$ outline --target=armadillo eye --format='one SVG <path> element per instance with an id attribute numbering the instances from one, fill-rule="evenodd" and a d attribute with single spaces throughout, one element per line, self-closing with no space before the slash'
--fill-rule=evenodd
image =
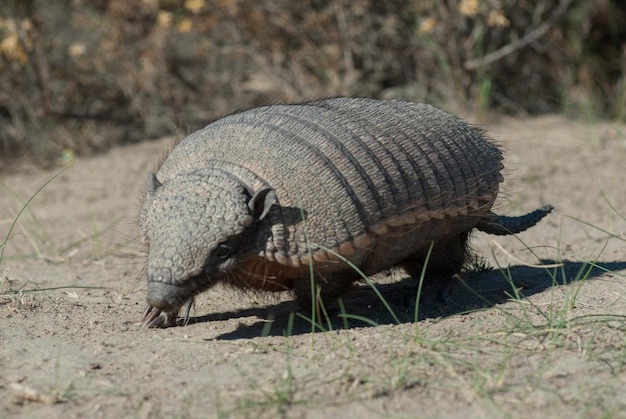
<path id="1" fill-rule="evenodd" d="M 224 259 L 230 256 L 233 250 L 231 246 L 225 243 L 220 243 L 216 249 L 213 252 L 214 257 L 221 259 Z"/>

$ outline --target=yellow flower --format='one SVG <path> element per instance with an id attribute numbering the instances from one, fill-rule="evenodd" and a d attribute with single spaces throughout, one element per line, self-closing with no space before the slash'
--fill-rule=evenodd
<path id="1" fill-rule="evenodd" d="M 436 21 L 434 18 L 430 17 L 421 22 L 419 28 L 419 32 L 422 33 L 431 33 L 434 29 L 436 25 Z"/>
<path id="2" fill-rule="evenodd" d="M 487 21 L 488 26 L 493 26 L 504 27 L 509 26 L 510 22 L 503 14 L 501 10 L 496 11 L 494 10 L 489 13 Z"/>
<path id="3" fill-rule="evenodd" d="M 188 10 L 189 10 L 194 14 L 198 14 L 202 9 L 205 5 L 205 1 L 203 0 L 186 0 L 184 4 L 184 7 Z"/>
<path id="4" fill-rule="evenodd" d="M 473 16 L 478 12 L 479 0 L 461 0 L 461 1 L 458 7 L 459 12 L 464 15 L 469 16 Z"/>
<path id="5" fill-rule="evenodd" d="M 28 58 L 26 53 L 23 48 L 16 33 L 10 33 L 0 41 L 0 52 L 8 58 L 15 61 L 22 63 L 26 62 Z"/>
<path id="6" fill-rule="evenodd" d="M 0 28 L 4 30 L 6 34 L 4 38 L 0 39 L 0 53 L 9 59 L 17 62 L 24 63 L 29 59 L 22 43 L 22 41 L 25 43 L 27 48 L 30 47 L 30 41 L 28 38 L 24 40 L 20 41 L 15 23 L 13 20 L 5 19 L 0 20 Z M 28 19 L 21 22 L 22 30 L 26 31 L 30 28 Z"/>
<path id="7" fill-rule="evenodd" d="M 165 29 L 170 28 L 172 23 L 173 18 L 173 14 L 171 12 L 163 11 L 159 11 L 157 19 L 158 23 L 158 26 Z"/>
<path id="8" fill-rule="evenodd" d="M 177 26 L 178 31 L 182 33 L 187 33 L 191 31 L 193 24 L 191 19 L 187 18 L 186 18 L 182 20 L 181 20 L 179 24 Z"/>
<path id="9" fill-rule="evenodd" d="M 78 42 L 74 42 L 69 45 L 68 50 L 69 55 L 73 57 L 83 56 L 86 52 L 86 47 L 84 43 Z"/>

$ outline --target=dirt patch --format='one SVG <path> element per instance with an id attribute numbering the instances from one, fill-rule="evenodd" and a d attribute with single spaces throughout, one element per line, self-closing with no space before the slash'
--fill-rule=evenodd
<path id="1" fill-rule="evenodd" d="M 569 415 L 623 417 L 626 407 L 626 242 L 626 187 L 623 168 L 626 155 L 626 125 L 573 121 L 555 116 L 527 120 L 503 119 L 486 125 L 507 151 L 507 185 L 497 204 L 498 212 L 516 215 L 550 202 L 558 209 L 538 226 L 514 238 L 496 238 L 476 233 L 472 245 L 491 265 L 505 269 L 467 273 L 462 282 L 427 286 L 419 305 L 419 322 L 414 322 L 416 282 L 399 273 L 379 279 L 379 288 L 391 310 L 367 287 L 358 288 L 346 298 L 346 312 L 355 316 L 346 323 L 339 318 L 323 325 L 333 331 L 312 333 L 311 323 L 292 314 L 297 308 L 288 295 L 243 295 L 230 289 L 214 289 L 198 298 L 189 326 L 159 330 L 140 329 L 138 322 L 144 306 L 143 249 L 137 239 L 134 220 L 145 175 L 172 139 L 118 148 L 105 155 L 79 161 L 44 188 L 21 215 L 3 252 L 0 303 L 0 410 L 3 416 L 28 417 L 198 416 L 275 417 L 325 417 L 349 413 L 356 417 L 450 417 L 521 416 L 563 417 Z M 57 173 L 25 169 L 2 178 L 0 189 L 0 236 L 3 240 L 18 213 L 30 195 Z M 560 262 L 561 267 L 539 268 L 527 266 Z"/>

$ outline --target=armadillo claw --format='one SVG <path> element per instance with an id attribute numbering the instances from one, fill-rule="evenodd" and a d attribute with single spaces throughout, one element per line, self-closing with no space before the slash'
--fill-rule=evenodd
<path id="1" fill-rule="evenodd" d="M 164 328 L 181 325 L 181 324 L 186 326 L 190 321 L 190 314 L 194 301 L 193 297 L 184 304 L 184 315 L 180 321 L 178 317 L 179 311 L 168 313 L 149 305 L 146 306 L 141 319 L 143 328 Z"/>
<path id="2" fill-rule="evenodd" d="M 166 313 L 149 305 L 148 305 L 144 311 L 142 318 L 142 322 L 141 327 L 146 328 L 164 328 L 178 325 L 177 324 L 178 312 L 170 313 Z"/>

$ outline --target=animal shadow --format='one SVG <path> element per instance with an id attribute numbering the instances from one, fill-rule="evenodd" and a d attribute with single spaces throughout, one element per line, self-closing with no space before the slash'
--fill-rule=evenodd
<path id="1" fill-rule="evenodd" d="M 214 340 L 225 340 L 248 339 L 261 336 L 278 336 L 295 335 L 332 330 L 390 324 L 414 322 L 418 280 L 409 277 L 393 283 L 374 284 L 382 298 L 367 284 L 359 285 L 343 297 L 344 317 L 338 309 L 317 321 L 318 325 L 313 329 L 310 311 L 301 310 L 293 300 L 269 306 L 216 313 L 191 318 L 191 322 L 198 323 L 240 318 L 258 317 L 259 321 L 249 325 L 241 325 L 234 331 L 217 336 Z M 418 320 L 450 316 L 490 307 L 505 302 L 514 296 L 527 297 L 558 285 L 564 285 L 581 279 L 592 280 L 610 271 L 626 270 L 626 262 L 599 263 L 594 265 L 578 262 L 564 262 L 562 266 L 555 268 L 533 268 L 525 266 L 512 266 L 505 272 L 499 269 L 476 272 L 464 272 L 460 278 L 424 281 L 419 302 Z M 544 265 L 554 264 L 553 260 L 543 260 Z"/>

